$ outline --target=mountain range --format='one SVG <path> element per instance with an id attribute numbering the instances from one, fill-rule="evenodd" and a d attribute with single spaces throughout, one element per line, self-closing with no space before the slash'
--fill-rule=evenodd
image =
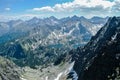
<path id="1" fill-rule="evenodd" d="M 81 34 L 83 30 L 84 33 L 84 31 L 86 32 L 86 36 L 89 35 L 87 36 L 91 35 L 95 35 L 95 34 L 101 27 L 102 26 L 104 25 L 108 18 L 109 17 L 104 18 L 96 17 L 94 17 L 90 19 L 88 19 L 82 16 L 83 17 L 72 16 L 74 17 L 68 17 L 60 19 L 58 19 L 53 16 L 50 16 L 52 17 L 42 19 L 35 17 L 31 19 L 26 21 L 18 20 L 12 20 L 8 22 L 0 22 L 0 33 L 1 31 L 0 36 L 1 40 L 0 43 L 3 42 L 12 40 L 23 36 L 24 35 L 29 35 L 34 33 L 34 34 L 39 32 L 41 34 L 41 38 L 42 37 L 48 36 L 48 34 L 54 35 L 59 35 L 60 37 L 62 36 L 75 35 L 78 33 L 80 34 L 79 37 Z M 79 28 L 81 31 L 80 33 Z M 40 28 L 39 29 L 39 30 L 36 29 Z M 56 39 L 57 36 L 55 36 Z M 81 27 L 82 29 L 80 29 Z M 38 31 L 35 31 L 36 30 Z"/>
<path id="2" fill-rule="evenodd" d="M 16 80 L 38 80 L 36 79 L 45 80 L 119 80 L 120 78 L 120 73 L 119 75 L 120 67 L 119 62 L 120 62 L 119 58 L 120 48 L 119 44 L 120 34 L 120 17 L 105 17 L 107 18 L 94 17 L 90 19 L 88 19 L 82 16 L 83 17 L 72 16 L 74 17 L 68 17 L 60 19 L 56 18 L 52 16 L 44 19 L 40 19 L 35 17 L 31 19 L 26 21 L 18 20 L 6 22 L 0 22 L 1 31 L 3 31 L 0 35 L 0 55 L 2 59 L 5 58 L 5 60 L 10 60 L 11 64 L 13 64 L 13 73 L 15 69 L 16 70 L 17 70 L 16 74 L 17 76 Z M 8 78 L 8 80 L 14 80 L 9 78 L 9 76 L 5 77 L 1 80 L 7 80 L 4 78 Z M 4 64 L 8 66 L 10 65 L 8 64 Z M 0 72 L 4 74 L 8 74 L 6 73 Z M 30 75 L 33 75 L 34 73 L 35 77 Z M 12 71 L 11 74 L 13 74 Z"/>

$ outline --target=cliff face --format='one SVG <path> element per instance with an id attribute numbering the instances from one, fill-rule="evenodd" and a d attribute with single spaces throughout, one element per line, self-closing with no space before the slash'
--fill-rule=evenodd
<path id="1" fill-rule="evenodd" d="M 120 17 L 112 17 L 114 18 L 110 18 L 107 23 L 106 23 L 104 27 L 101 28 L 96 35 L 92 37 L 89 43 L 83 48 L 78 49 L 74 55 L 73 56 L 73 60 L 75 60 L 76 61 L 74 66 L 74 70 L 76 71 L 79 76 L 79 80 L 103 80 L 116 79 L 118 78 L 120 74 L 119 75 L 120 67 L 120 58 L 119 60 L 120 54 Z"/>

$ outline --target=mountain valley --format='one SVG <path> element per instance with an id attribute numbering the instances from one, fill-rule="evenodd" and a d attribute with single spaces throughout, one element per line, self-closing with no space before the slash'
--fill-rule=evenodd
<path id="1" fill-rule="evenodd" d="M 108 17 L 105 18 L 95 17 L 88 19 L 82 16 L 83 17 L 72 16 L 74 17 L 68 17 L 60 19 L 56 18 L 52 16 L 44 19 L 40 19 L 36 17 L 26 21 L 19 20 L 6 22 L 0 22 L 1 27 L 10 27 L 4 31 L 5 32 L 0 34 L 0 55 L 3 57 L 8 59 L 13 62 L 16 66 L 18 71 L 18 78 L 15 79 L 17 80 L 21 79 L 22 80 L 107 80 L 112 78 L 112 73 L 119 70 L 119 64 L 118 66 L 119 59 L 119 48 L 117 52 L 118 53 L 114 52 L 115 51 L 117 45 L 119 47 L 119 17 L 108 18 Z M 119 78 L 119 74 L 113 76 Z M 111 68 L 106 67 L 110 64 Z M 114 61 L 115 65 L 111 66 L 112 64 Z M 8 76 L 8 80 L 14 80 L 9 78 Z M 116 55 L 112 54 L 113 51 Z M 118 59 L 114 58 L 115 55 Z M 116 41 L 116 39 L 118 35 L 118 39 Z M 104 73 L 101 73 L 102 69 Z M 105 62 L 104 58 L 106 58 Z M 113 71 L 109 70 L 113 69 Z M 110 49 L 111 51 L 107 50 Z M 92 73 L 93 75 L 89 74 Z M 113 57 L 110 56 L 112 55 Z M 105 64 L 107 63 L 108 65 Z M 105 69 L 106 71 L 103 70 Z"/>

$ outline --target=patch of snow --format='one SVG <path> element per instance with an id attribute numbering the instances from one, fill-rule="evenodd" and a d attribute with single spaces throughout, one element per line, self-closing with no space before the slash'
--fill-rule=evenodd
<path id="1" fill-rule="evenodd" d="M 60 80 L 58 79 L 62 76 L 63 72 L 62 72 L 60 73 L 59 73 L 56 79 L 53 80 Z"/>
<path id="2" fill-rule="evenodd" d="M 73 80 L 78 80 L 78 76 L 76 72 L 74 70 L 73 72 Z"/>
<path id="3" fill-rule="evenodd" d="M 114 35 L 113 35 L 112 39 L 111 37 L 112 41 L 116 39 L 117 33 Z"/>
<path id="4" fill-rule="evenodd" d="M 73 61 L 70 65 L 69 69 L 68 67 L 64 72 L 59 73 L 56 79 L 53 80 L 59 80 L 63 74 L 63 76 L 65 76 L 69 74 L 73 68 L 74 64 L 74 63 Z"/>
<path id="5" fill-rule="evenodd" d="M 70 66 L 64 73 L 65 75 L 69 74 L 73 67 L 75 62 L 72 62 Z"/>
<path id="6" fill-rule="evenodd" d="M 30 45 L 32 46 L 32 50 L 35 50 L 37 48 L 35 44 Z"/>
<path id="7" fill-rule="evenodd" d="M 73 76 L 73 80 L 78 80 L 78 75 L 77 74 L 73 69 L 74 63 L 76 62 L 73 62 L 68 69 L 68 70 L 67 74 L 71 72 L 73 73 L 72 76 Z"/>
<path id="8" fill-rule="evenodd" d="M 76 27 L 79 31 L 79 23 L 81 22 L 77 22 L 76 25 Z"/>
<path id="9" fill-rule="evenodd" d="M 28 80 L 21 77 L 19 78 L 22 80 Z"/>
<path id="10" fill-rule="evenodd" d="M 72 80 L 78 80 L 78 76 L 76 72 L 72 69 L 71 71 L 73 78 L 72 76 Z"/>
<path id="11" fill-rule="evenodd" d="M 58 22 L 52 19 L 51 20 L 52 24 L 55 25 L 53 24 L 58 24 Z"/>
<path id="12" fill-rule="evenodd" d="M 75 29 L 74 27 L 72 30 L 71 29 L 67 35 L 71 35 L 71 34 Z"/>
<path id="13" fill-rule="evenodd" d="M 44 79 L 47 80 L 48 80 L 48 76 Z"/>
<path id="14" fill-rule="evenodd" d="M 89 29 L 88 27 L 89 33 L 90 31 L 93 36 L 98 32 L 96 31 L 100 31 L 98 30 L 104 25 L 102 24 L 97 24 L 92 27 L 89 27 Z"/>
<path id="15" fill-rule="evenodd" d="M 13 27 L 18 27 L 16 26 L 22 23 L 22 21 L 21 21 L 16 21 L 18 22 L 14 23 Z"/>

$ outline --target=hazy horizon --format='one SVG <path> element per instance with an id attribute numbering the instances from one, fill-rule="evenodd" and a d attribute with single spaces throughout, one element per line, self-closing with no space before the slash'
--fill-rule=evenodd
<path id="1" fill-rule="evenodd" d="M 47 1 L 43 0 L 34 0 L 34 2 L 31 0 L 0 0 L 0 21 L 6 21 L 14 19 L 21 19 L 26 20 L 35 17 L 44 18 L 52 16 L 54 16 L 58 18 L 61 18 L 75 15 L 79 16 L 83 16 L 87 18 L 90 18 L 94 16 L 104 17 L 109 16 L 119 16 L 120 10 L 120 1 L 118 0 L 51 0 Z"/>
<path id="2" fill-rule="evenodd" d="M 33 19 L 33 18 L 44 19 L 42 20 L 52 17 L 54 17 L 59 20 L 65 18 L 71 18 L 75 16 L 80 17 L 78 18 L 83 17 L 87 19 L 91 19 L 95 17 L 103 18 L 112 17 L 114 16 L 107 16 L 103 17 L 99 16 L 94 16 L 87 18 L 89 17 L 81 16 L 73 15 L 71 16 L 67 16 L 59 18 L 58 18 L 54 16 L 44 17 L 42 18 L 37 16 L 29 17 L 25 19 L 26 18 L 11 18 L 7 20 L 2 20 L 4 21 L 0 20 L 0 22 L 8 22 L 14 20 L 16 21 L 17 20 L 27 21 Z"/>

